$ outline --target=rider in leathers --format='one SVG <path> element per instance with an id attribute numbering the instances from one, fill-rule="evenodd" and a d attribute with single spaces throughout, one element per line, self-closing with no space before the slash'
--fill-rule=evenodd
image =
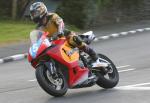
<path id="1" fill-rule="evenodd" d="M 81 50 L 90 55 L 93 61 L 92 66 L 95 67 L 98 65 L 100 65 L 100 62 L 98 56 L 94 50 L 92 49 L 87 45 L 82 40 L 79 36 L 75 34 L 75 32 L 67 30 L 64 29 L 64 23 L 62 18 L 55 13 L 48 13 L 46 6 L 45 7 L 44 3 L 40 2 L 37 2 L 33 3 L 30 7 L 30 14 L 31 18 L 34 22 L 38 24 L 36 29 L 41 30 L 47 32 L 49 32 L 48 37 L 51 37 L 52 35 L 56 35 L 56 33 L 60 35 L 58 36 L 66 36 L 67 39 L 69 44 L 74 47 L 78 47 Z"/>

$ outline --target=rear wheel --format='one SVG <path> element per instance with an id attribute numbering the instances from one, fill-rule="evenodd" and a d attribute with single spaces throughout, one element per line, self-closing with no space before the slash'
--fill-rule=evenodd
<path id="1" fill-rule="evenodd" d="M 49 71 L 46 67 L 46 66 L 43 65 L 39 65 L 36 69 L 36 77 L 39 84 L 43 90 L 44 90 L 49 94 L 53 96 L 58 97 L 65 95 L 65 92 L 66 94 L 68 87 L 67 89 L 67 84 L 65 79 L 63 75 L 63 74 L 58 72 L 57 74 L 57 78 L 54 74 L 53 76 L 49 74 L 51 73 Z"/>
<path id="2" fill-rule="evenodd" d="M 97 82 L 97 86 L 98 84 L 99 86 L 107 89 L 108 88 L 112 88 L 116 86 L 118 84 L 119 80 L 119 74 L 116 67 L 112 61 L 107 57 L 105 55 L 99 54 L 99 57 L 105 60 L 109 65 L 108 67 L 102 69 L 104 69 L 108 71 L 106 73 L 102 72 L 102 71 L 97 73 L 97 74 L 99 78 Z"/>

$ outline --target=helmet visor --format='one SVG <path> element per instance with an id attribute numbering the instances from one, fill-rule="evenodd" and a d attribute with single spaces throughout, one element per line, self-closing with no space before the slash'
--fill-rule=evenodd
<path id="1" fill-rule="evenodd" d="M 32 21 L 35 17 L 36 19 L 39 15 L 40 14 L 39 11 L 35 10 L 31 10 L 33 11 L 30 11 L 30 14 Z"/>

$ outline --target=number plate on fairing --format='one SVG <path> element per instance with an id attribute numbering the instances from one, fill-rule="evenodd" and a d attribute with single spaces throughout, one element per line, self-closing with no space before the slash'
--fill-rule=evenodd
<path id="1" fill-rule="evenodd" d="M 41 45 L 42 45 L 44 46 L 45 47 L 41 49 L 41 51 L 46 50 L 44 49 L 52 45 L 51 41 L 50 43 L 49 40 L 47 38 L 42 41 L 42 38 L 40 38 L 37 42 L 33 44 L 29 51 L 29 52 L 34 60 L 35 57 L 36 59 L 37 53 L 40 51 L 38 51 Z"/>
<path id="2" fill-rule="evenodd" d="M 29 52 L 33 59 L 36 57 L 38 50 L 42 42 L 42 40 L 40 38 L 37 42 L 32 45 L 29 51 Z"/>

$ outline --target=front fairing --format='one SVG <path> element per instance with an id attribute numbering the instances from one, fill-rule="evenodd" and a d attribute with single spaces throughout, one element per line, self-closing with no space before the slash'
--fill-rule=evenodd
<path id="1" fill-rule="evenodd" d="M 29 53 L 34 60 L 38 55 L 39 57 L 39 53 L 40 55 L 44 50 L 50 46 L 51 46 L 51 44 L 48 40 L 47 38 L 43 40 L 41 39 L 43 38 L 40 39 L 30 47 L 29 52 Z"/>
<path id="2" fill-rule="evenodd" d="M 30 33 L 31 47 L 29 48 L 28 57 L 28 61 L 31 62 L 32 60 L 37 58 L 44 50 L 50 46 L 51 46 L 51 41 L 50 43 L 47 37 L 47 34 L 49 34 L 38 30 L 34 30 Z"/>

